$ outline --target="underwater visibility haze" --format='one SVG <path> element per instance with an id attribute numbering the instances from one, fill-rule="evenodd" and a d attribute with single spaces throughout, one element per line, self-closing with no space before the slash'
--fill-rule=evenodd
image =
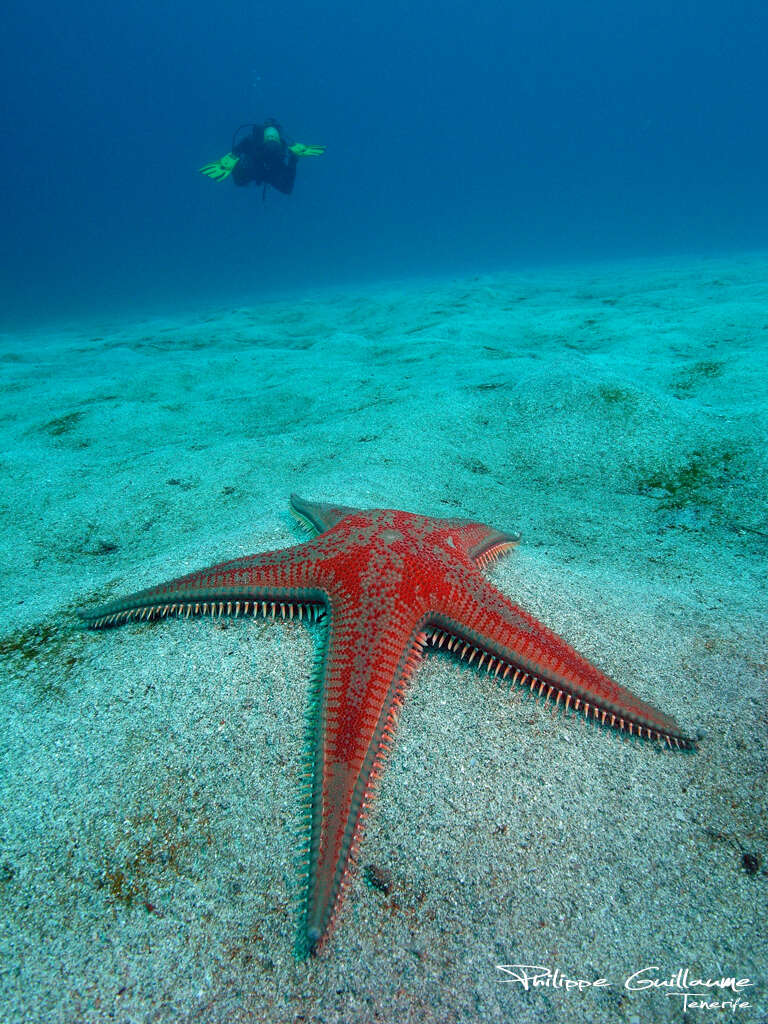
<path id="1" fill-rule="evenodd" d="M 768 507 L 767 4 L 750 0 L 472 2 L 176 3 L 142 0 L 101 5 L 9 2 L 0 30 L 0 578 L 6 600 L 0 630 L 0 1021 L 54 1024 L 372 1024 L 673 1024 L 720 1019 L 765 1024 L 766 1003 Z"/>
<path id="2" fill-rule="evenodd" d="M 150 309 L 195 298 L 272 293 L 310 285 L 622 256 L 732 251 L 763 246 L 768 218 L 765 182 L 768 9 L 756 0 L 686 3 L 545 0 L 534 5 L 501 2 L 387 3 L 216 4 L 155 2 L 29 6 L 13 0 L 5 9 L 0 80 L 6 101 L 2 139 L 2 297 L 5 317 L 33 320 L 59 310 Z M 294 195 L 287 201 L 271 191 L 263 205 L 259 189 L 214 188 L 196 169 L 227 151 L 237 125 L 276 117 L 295 140 L 328 145 L 325 159 L 301 165 Z"/>

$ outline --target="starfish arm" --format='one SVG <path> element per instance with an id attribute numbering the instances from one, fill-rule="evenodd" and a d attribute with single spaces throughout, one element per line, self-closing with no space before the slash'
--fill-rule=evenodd
<path id="1" fill-rule="evenodd" d="M 290 505 L 291 511 L 301 524 L 313 534 L 318 534 L 329 530 L 341 520 L 350 515 L 359 514 L 360 510 L 352 507 L 320 502 L 314 502 L 301 498 L 295 494 L 290 495 Z"/>
<path id="2" fill-rule="evenodd" d="M 77 610 L 80 617 L 89 627 L 98 628 L 121 624 L 130 620 L 159 618 L 171 615 L 230 614 L 270 614 L 291 617 L 308 615 L 314 619 L 325 604 L 325 594 L 315 577 L 314 545 L 310 542 L 285 549 L 262 553 L 217 564 L 134 593 L 101 606 Z"/>
<path id="3" fill-rule="evenodd" d="M 451 564 L 462 554 L 468 558 L 479 568 L 485 568 L 506 554 L 519 543 L 521 536 L 518 532 L 501 531 L 481 522 L 457 518 L 429 520 L 423 517 L 409 517 L 413 520 L 417 518 L 426 529 L 434 544 L 442 548 L 442 558 L 447 566 Z"/>
<path id="4" fill-rule="evenodd" d="M 316 671 L 308 728 L 305 771 L 307 801 L 305 838 L 301 854 L 301 873 L 304 890 L 297 950 L 300 956 L 317 952 L 331 928 L 362 833 L 367 805 L 384 759 L 389 750 L 406 682 L 419 660 L 426 637 L 423 619 L 372 612 L 363 615 L 350 603 L 333 598 L 330 609 L 330 631 L 326 658 Z"/>
<path id="5" fill-rule="evenodd" d="M 497 560 L 513 548 L 521 539 L 519 533 L 501 531 L 482 523 L 465 519 L 454 518 L 433 521 L 430 527 L 431 532 L 444 534 L 450 546 L 462 551 L 479 567 L 486 567 Z M 330 530 L 342 520 L 350 516 L 378 516 L 384 514 L 385 510 L 362 510 L 352 507 L 320 502 L 313 502 L 292 494 L 290 500 L 291 511 L 304 527 L 315 535 Z"/>
<path id="6" fill-rule="evenodd" d="M 454 536 L 464 548 L 466 553 L 478 568 L 486 568 L 514 548 L 519 542 L 521 538 L 520 534 L 500 531 L 481 523 L 473 522 L 467 522 L 454 528 Z"/>
<path id="7" fill-rule="evenodd" d="M 562 704 L 567 711 L 571 707 L 604 724 L 684 748 L 695 745 L 674 719 L 620 685 L 582 656 L 563 639 L 522 609 L 516 606 L 484 579 L 478 578 L 472 587 L 465 587 L 429 619 L 434 631 L 429 641 L 434 645 L 447 648 L 493 672 L 496 676 L 527 687 L 535 694 Z"/>

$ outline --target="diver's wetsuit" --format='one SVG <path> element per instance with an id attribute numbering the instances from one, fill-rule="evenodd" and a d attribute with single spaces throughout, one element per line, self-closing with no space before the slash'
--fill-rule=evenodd
<path id="1" fill-rule="evenodd" d="M 293 188 L 296 174 L 297 156 L 289 150 L 281 134 L 279 147 L 266 145 L 263 140 L 264 125 L 254 126 L 253 132 L 234 146 L 233 152 L 239 159 L 231 174 L 236 185 L 244 186 L 252 182 L 258 184 L 269 184 L 282 193 L 290 194 Z"/>

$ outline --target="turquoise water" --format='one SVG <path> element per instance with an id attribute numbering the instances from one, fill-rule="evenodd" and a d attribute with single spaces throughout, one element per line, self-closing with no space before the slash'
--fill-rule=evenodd
<path id="1" fill-rule="evenodd" d="M 167 0 L 97 9 L 90 3 L 25 5 L 11 1 L 6 10 L 0 74 L 9 109 L 0 145 L 1 217 L 0 298 L 5 321 L 23 325 L 118 312 L 132 316 L 274 295 L 301 289 L 424 275 L 462 274 L 637 256 L 715 255 L 764 248 L 768 218 L 765 184 L 764 98 L 768 90 L 765 50 L 768 10 L 759 0 L 671 5 L 660 0 L 624 4 L 549 0 L 529 8 L 486 0 L 471 4 L 451 0 L 439 10 L 399 0 L 363 9 L 351 0 L 284 5 L 186 4 L 183 19 Z M 324 158 L 302 160 L 292 196 L 209 181 L 196 169 L 228 152 L 237 126 L 275 116 L 292 139 L 328 146 Z"/>
<path id="2" fill-rule="evenodd" d="M 765 964 L 766 368 L 766 6 L 753 0 L 688 4 L 443 4 L 184 5 L 12 5 L 4 14 L 0 77 L 8 108 L 0 143 L 0 468 L 0 567 L 6 598 L 0 637 L 0 1022 L 195 1022 L 665 1024 L 723 1016 L 750 1024 L 765 1021 Z M 677 719 L 699 749 L 678 755 L 583 724 L 443 653 L 426 656 L 411 682 L 336 927 L 319 958 L 294 959 L 300 891 L 296 868 L 309 677 L 324 640 L 322 623 L 188 620 L 84 632 L 75 611 L 212 563 L 304 540 L 287 508 L 293 490 L 311 499 L 469 518 L 523 534 L 520 545 L 488 573 L 494 584 L 621 683 Z M 301 159 L 292 195 L 208 180 L 197 168 L 228 153 L 237 126 L 275 116 L 290 140 L 327 146 L 324 156 Z M 730 1006 L 691 1006 L 702 990 Z"/>
<path id="3" fill-rule="evenodd" d="M 761 803 L 765 737 L 765 260 L 657 261 L 402 282 L 160 318 L 106 318 L 2 337 L 4 510 L 1 539 L 7 603 L 0 652 L 3 662 L 2 805 L 3 1013 L 11 1020 L 371 1020 L 681 1020 L 682 990 L 625 988 L 631 975 L 751 978 L 736 1019 L 759 1022 L 762 1012 Z M 563 715 L 446 655 L 428 655 L 412 680 L 337 927 L 319 958 L 294 960 L 303 732 L 311 669 L 324 626 L 290 622 L 188 620 L 88 634 L 78 627 L 74 610 L 218 561 L 303 540 L 287 511 L 292 489 L 321 500 L 475 518 L 524 535 L 519 547 L 489 573 L 495 584 L 622 683 L 676 718 L 700 743 L 696 754 L 668 753 Z M 554 977 L 608 982 L 578 991 L 508 982 L 498 965 L 539 965 Z"/>

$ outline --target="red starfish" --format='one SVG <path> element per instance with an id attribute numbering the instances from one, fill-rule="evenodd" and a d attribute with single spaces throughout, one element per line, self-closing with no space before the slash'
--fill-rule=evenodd
<path id="1" fill-rule="evenodd" d="M 427 645 L 447 649 L 508 681 L 611 727 L 682 749 L 694 746 L 671 718 L 618 685 L 542 624 L 511 602 L 485 579 L 480 570 L 514 546 L 520 537 L 463 519 L 436 519 L 394 510 L 364 510 L 307 501 L 291 496 L 292 511 L 317 537 L 304 543 L 215 565 L 80 614 L 92 628 L 177 615 L 265 615 L 330 619 L 328 642 L 314 675 L 305 755 L 307 835 L 302 852 L 304 896 L 298 954 L 316 952 L 332 924 L 362 830 L 365 808 L 391 740 L 407 680 Z"/>

